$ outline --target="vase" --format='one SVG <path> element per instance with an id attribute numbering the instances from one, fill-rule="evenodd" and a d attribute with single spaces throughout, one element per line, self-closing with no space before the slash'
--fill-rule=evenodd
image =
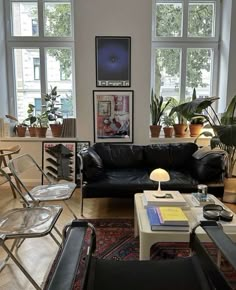
<path id="1" fill-rule="evenodd" d="M 50 124 L 50 126 L 53 138 L 54 137 L 61 137 L 62 129 L 62 124 Z"/>
<path id="2" fill-rule="evenodd" d="M 160 125 L 150 125 L 151 137 L 159 137 L 162 126 Z"/>
<path id="3" fill-rule="evenodd" d="M 38 137 L 45 138 L 46 136 L 47 131 L 47 127 L 36 127 L 36 136 Z"/>
<path id="4" fill-rule="evenodd" d="M 187 129 L 187 125 L 185 124 L 175 124 L 173 125 L 174 127 L 175 137 L 185 137 Z"/>
<path id="5" fill-rule="evenodd" d="M 18 137 L 25 137 L 26 131 L 26 127 L 22 126 L 18 126 L 17 125 L 16 130 Z"/>
<path id="6" fill-rule="evenodd" d="M 173 127 L 164 127 L 163 129 L 165 137 L 166 138 L 172 138 L 174 129 Z"/>
<path id="7" fill-rule="evenodd" d="M 223 202 L 230 203 L 236 203 L 236 178 L 234 177 L 232 178 L 225 178 L 224 181 L 224 191 Z"/>
<path id="8" fill-rule="evenodd" d="M 203 126 L 203 124 L 189 124 L 189 129 L 191 138 L 192 137 L 197 137 L 201 132 L 201 130 Z"/>
<path id="9" fill-rule="evenodd" d="M 36 133 L 36 127 L 28 127 L 30 137 L 36 137 L 37 136 Z"/>

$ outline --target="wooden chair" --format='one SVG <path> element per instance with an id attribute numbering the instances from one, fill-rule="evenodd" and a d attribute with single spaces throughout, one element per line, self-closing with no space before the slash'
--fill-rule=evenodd
<path id="1" fill-rule="evenodd" d="M 16 146 L 12 146 L 0 147 L 0 168 L 11 178 L 13 175 L 8 166 L 8 162 L 12 159 L 12 155 L 19 153 L 21 149 L 21 146 L 19 145 L 14 145 Z M 12 193 L 14 198 L 16 198 L 16 193 L 14 188 L 10 182 Z M 16 183 L 17 188 L 20 190 L 20 186 L 18 180 L 14 178 Z"/>

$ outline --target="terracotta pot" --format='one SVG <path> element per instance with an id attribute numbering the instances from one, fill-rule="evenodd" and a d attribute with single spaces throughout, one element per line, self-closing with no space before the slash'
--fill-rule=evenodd
<path id="1" fill-rule="evenodd" d="M 225 178 L 224 181 L 224 192 L 223 201 L 229 203 L 236 203 L 236 178 Z"/>
<path id="2" fill-rule="evenodd" d="M 201 130 L 203 126 L 203 124 L 189 124 L 190 136 L 193 137 L 197 137 L 201 132 Z"/>
<path id="3" fill-rule="evenodd" d="M 26 127 L 22 126 L 18 126 L 17 125 L 16 130 L 18 137 L 25 137 L 26 131 Z"/>
<path id="4" fill-rule="evenodd" d="M 163 129 L 165 137 L 166 138 L 171 138 L 173 135 L 174 128 L 172 127 L 164 127 Z"/>
<path id="5" fill-rule="evenodd" d="M 28 127 L 30 137 L 36 137 L 36 127 Z"/>
<path id="6" fill-rule="evenodd" d="M 173 125 L 174 127 L 175 137 L 185 137 L 187 129 L 187 125 L 185 124 L 175 124 Z"/>
<path id="7" fill-rule="evenodd" d="M 160 125 L 150 125 L 151 137 L 159 137 L 162 126 Z"/>
<path id="8" fill-rule="evenodd" d="M 50 126 L 53 138 L 54 137 L 61 137 L 62 129 L 62 124 L 50 124 Z"/>
<path id="9" fill-rule="evenodd" d="M 36 136 L 38 137 L 45 138 L 46 136 L 47 131 L 47 127 L 36 127 Z"/>

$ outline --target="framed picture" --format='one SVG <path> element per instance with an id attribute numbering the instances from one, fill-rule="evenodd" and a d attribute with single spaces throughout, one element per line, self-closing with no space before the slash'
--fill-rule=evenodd
<path id="1" fill-rule="evenodd" d="M 43 163 L 43 169 L 48 176 L 52 179 L 59 181 L 63 180 L 64 181 L 76 182 L 76 153 L 77 149 L 76 146 L 76 142 L 65 141 L 63 142 L 43 142 L 42 151 Z M 44 183 L 44 179 L 42 182 Z"/>
<path id="2" fill-rule="evenodd" d="M 96 87 L 131 87 L 131 37 L 125 36 L 126 37 L 118 36 L 95 36 L 96 61 Z"/>
<path id="3" fill-rule="evenodd" d="M 112 142 L 116 143 L 118 142 L 129 143 L 133 143 L 133 90 L 121 91 L 101 91 L 93 91 L 93 101 L 94 123 L 94 142 Z"/>

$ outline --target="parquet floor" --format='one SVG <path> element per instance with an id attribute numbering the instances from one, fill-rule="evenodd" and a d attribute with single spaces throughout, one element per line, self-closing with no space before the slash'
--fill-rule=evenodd
<path id="1" fill-rule="evenodd" d="M 39 285 L 43 287 L 45 281 L 53 261 L 58 251 L 58 247 L 52 239 L 48 236 L 40 238 L 24 240 L 24 242 L 18 251 L 18 258 L 22 261 Z M 133 218 L 133 199 L 115 199 L 101 198 L 99 199 L 86 199 L 84 203 L 84 216 L 87 218 Z M 32 290 L 34 288 L 10 259 L 7 265 L 0 273 L 0 290 Z M 19 200 L 13 198 L 10 189 L 6 186 L 2 186 L 0 189 L 0 215 L 7 210 L 12 208 L 21 207 Z M 57 223 L 58 228 L 62 229 L 64 225 L 71 221 L 72 217 L 68 210 L 65 207 Z M 78 188 L 69 203 L 75 212 L 79 217 L 79 204 L 80 192 Z M 5 253 L 0 247 L 0 260 L 4 259 Z M 235 212 L 236 212 L 236 205 L 226 204 Z"/>

